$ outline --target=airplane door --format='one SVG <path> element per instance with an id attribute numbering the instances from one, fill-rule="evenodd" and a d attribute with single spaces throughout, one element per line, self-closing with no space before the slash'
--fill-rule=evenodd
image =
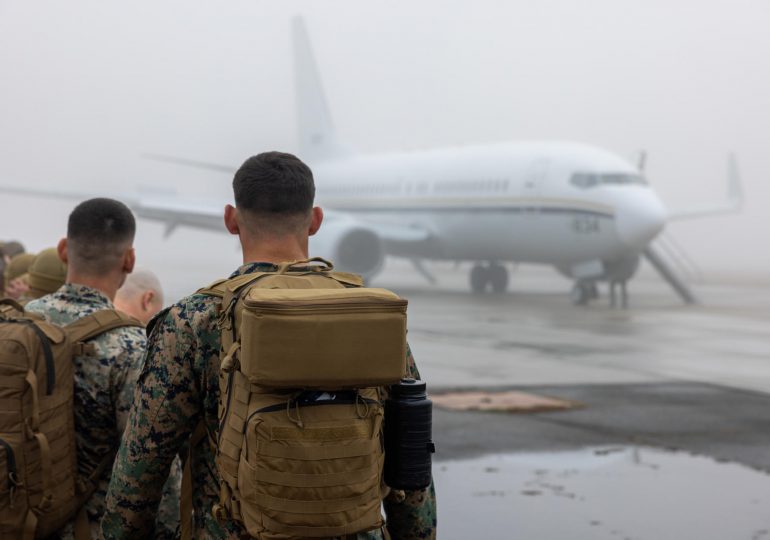
<path id="1" fill-rule="evenodd" d="M 542 206 L 541 198 L 542 194 L 542 186 L 548 167 L 548 159 L 538 159 L 531 164 L 525 175 L 523 194 L 525 202 L 524 207 L 524 213 L 526 217 L 532 218 L 536 218 L 540 213 Z"/>

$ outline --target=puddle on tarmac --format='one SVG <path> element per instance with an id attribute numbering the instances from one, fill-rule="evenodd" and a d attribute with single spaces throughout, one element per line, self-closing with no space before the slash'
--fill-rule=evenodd
<path id="1" fill-rule="evenodd" d="M 435 462 L 434 474 L 438 495 L 439 537 L 445 540 L 480 538 L 535 540 L 601 540 L 605 539 L 662 540 L 770 540 L 770 475 L 733 463 L 720 463 L 710 458 L 646 447 L 600 447 L 568 452 L 493 455 L 471 460 Z"/>

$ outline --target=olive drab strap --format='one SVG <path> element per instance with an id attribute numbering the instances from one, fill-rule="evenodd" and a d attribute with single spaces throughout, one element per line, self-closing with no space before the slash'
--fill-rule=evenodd
<path id="1" fill-rule="evenodd" d="M 11 298 L 6 297 L 4 298 L 0 298 L 0 317 L 6 317 L 11 314 L 20 314 L 24 312 L 23 306 L 17 301 Z"/>
<path id="2" fill-rule="evenodd" d="M 86 341 L 113 329 L 132 326 L 137 327 L 144 328 L 144 325 L 136 319 L 120 311 L 111 309 L 106 309 L 92 313 L 73 322 L 66 326 L 67 331 L 70 336 L 71 341 L 76 343 Z"/>

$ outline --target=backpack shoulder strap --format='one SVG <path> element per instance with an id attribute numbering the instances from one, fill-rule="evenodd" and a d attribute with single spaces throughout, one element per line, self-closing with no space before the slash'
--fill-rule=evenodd
<path id="1" fill-rule="evenodd" d="M 24 307 L 15 300 L 9 297 L 0 298 L 0 316 L 5 316 L 10 315 L 14 313 L 24 313 Z"/>
<path id="2" fill-rule="evenodd" d="M 330 272 L 325 275 L 341 283 L 347 287 L 364 287 L 364 282 L 363 278 L 359 275 L 351 273 L 343 272 Z"/>
<path id="3" fill-rule="evenodd" d="M 248 284 L 266 275 L 274 275 L 274 272 L 255 272 L 253 273 L 239 275 L 231 278 L 218 280 L 207 286 L 198 290 L 196 294 L 201 294 L 223 298 L 228 291 L 235 291 Z"/>
<path id="4" fill-rule="evenodd" d="M 93 313 L 67 325 L 66 329 L 70 337 L 73 342 L 82 342 L 95 337 L 110 330 L 123 327 L 135 327 L 144 328 L 144 325 L 139 321 L 124 313 L 114 309 L 105 309 Z"/>
<path id="5" fill-rule="evenodd" d="M 227 278 L 217 280 L 210 284 L 197 290 L 195 294 L 202 294 L 210 296 L 223 297 L 225 288 L 225 284 L 229 281 Z"/>

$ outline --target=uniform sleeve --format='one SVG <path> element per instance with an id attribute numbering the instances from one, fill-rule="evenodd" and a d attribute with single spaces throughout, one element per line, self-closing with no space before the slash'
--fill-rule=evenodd
<path id="1" fill-rule="evenodd" d="M 166 482 L 163 488 L 161 501 L 160 501 L 156 523 L 154 540 L 173 540 L 177 538 L 177 530 L 180 524 L 180 498 L 182 471 L 181 459 L 177 456 L 173 462 Z"/>
<path id="2" fill-rule="evenodd" d="M 423 490 L 413 491 L 406 491 L 403 499 L 392 497 L 387 497 L 383 503 L 386 515 L 388 532 L 394 540 L 436 539 L 436 497 L 433 482 L 431 478 L 431 484 Z M 416 365 L 410 348 L 407 348 L 407 367 L 408 373 L 412 378 L 420 379 L 420 375 Z"/>
<path id="3" fill-rule="evenodd" d="M 146 359 L 137 384 L 127 425 L 115 463 L 106 499 L 106 511 L 101 523 L 104 539 L 132 538 L 143 539 L 154 538 L 153 531 L 163 486 L 169 475 L 169 469 L 182 444 L 188 439 L 199 416 L 199 397 L 191 360 L 196 352 L 196 344 L 192 330 L 185 317 L 183 307 L 174 306 L 156 326 L 149 339 Z"/>
<path id="4" fill-rule="evenodd" d="M 118 353 L 110 373 L 110 390 L 115 408 L 115 420 L 118 433 L 123 433 L 133 401 L 136 384 L 146 352 L 147 341 L 142 330 L 135 328 L 122 329 L 118 335 Z"/>

